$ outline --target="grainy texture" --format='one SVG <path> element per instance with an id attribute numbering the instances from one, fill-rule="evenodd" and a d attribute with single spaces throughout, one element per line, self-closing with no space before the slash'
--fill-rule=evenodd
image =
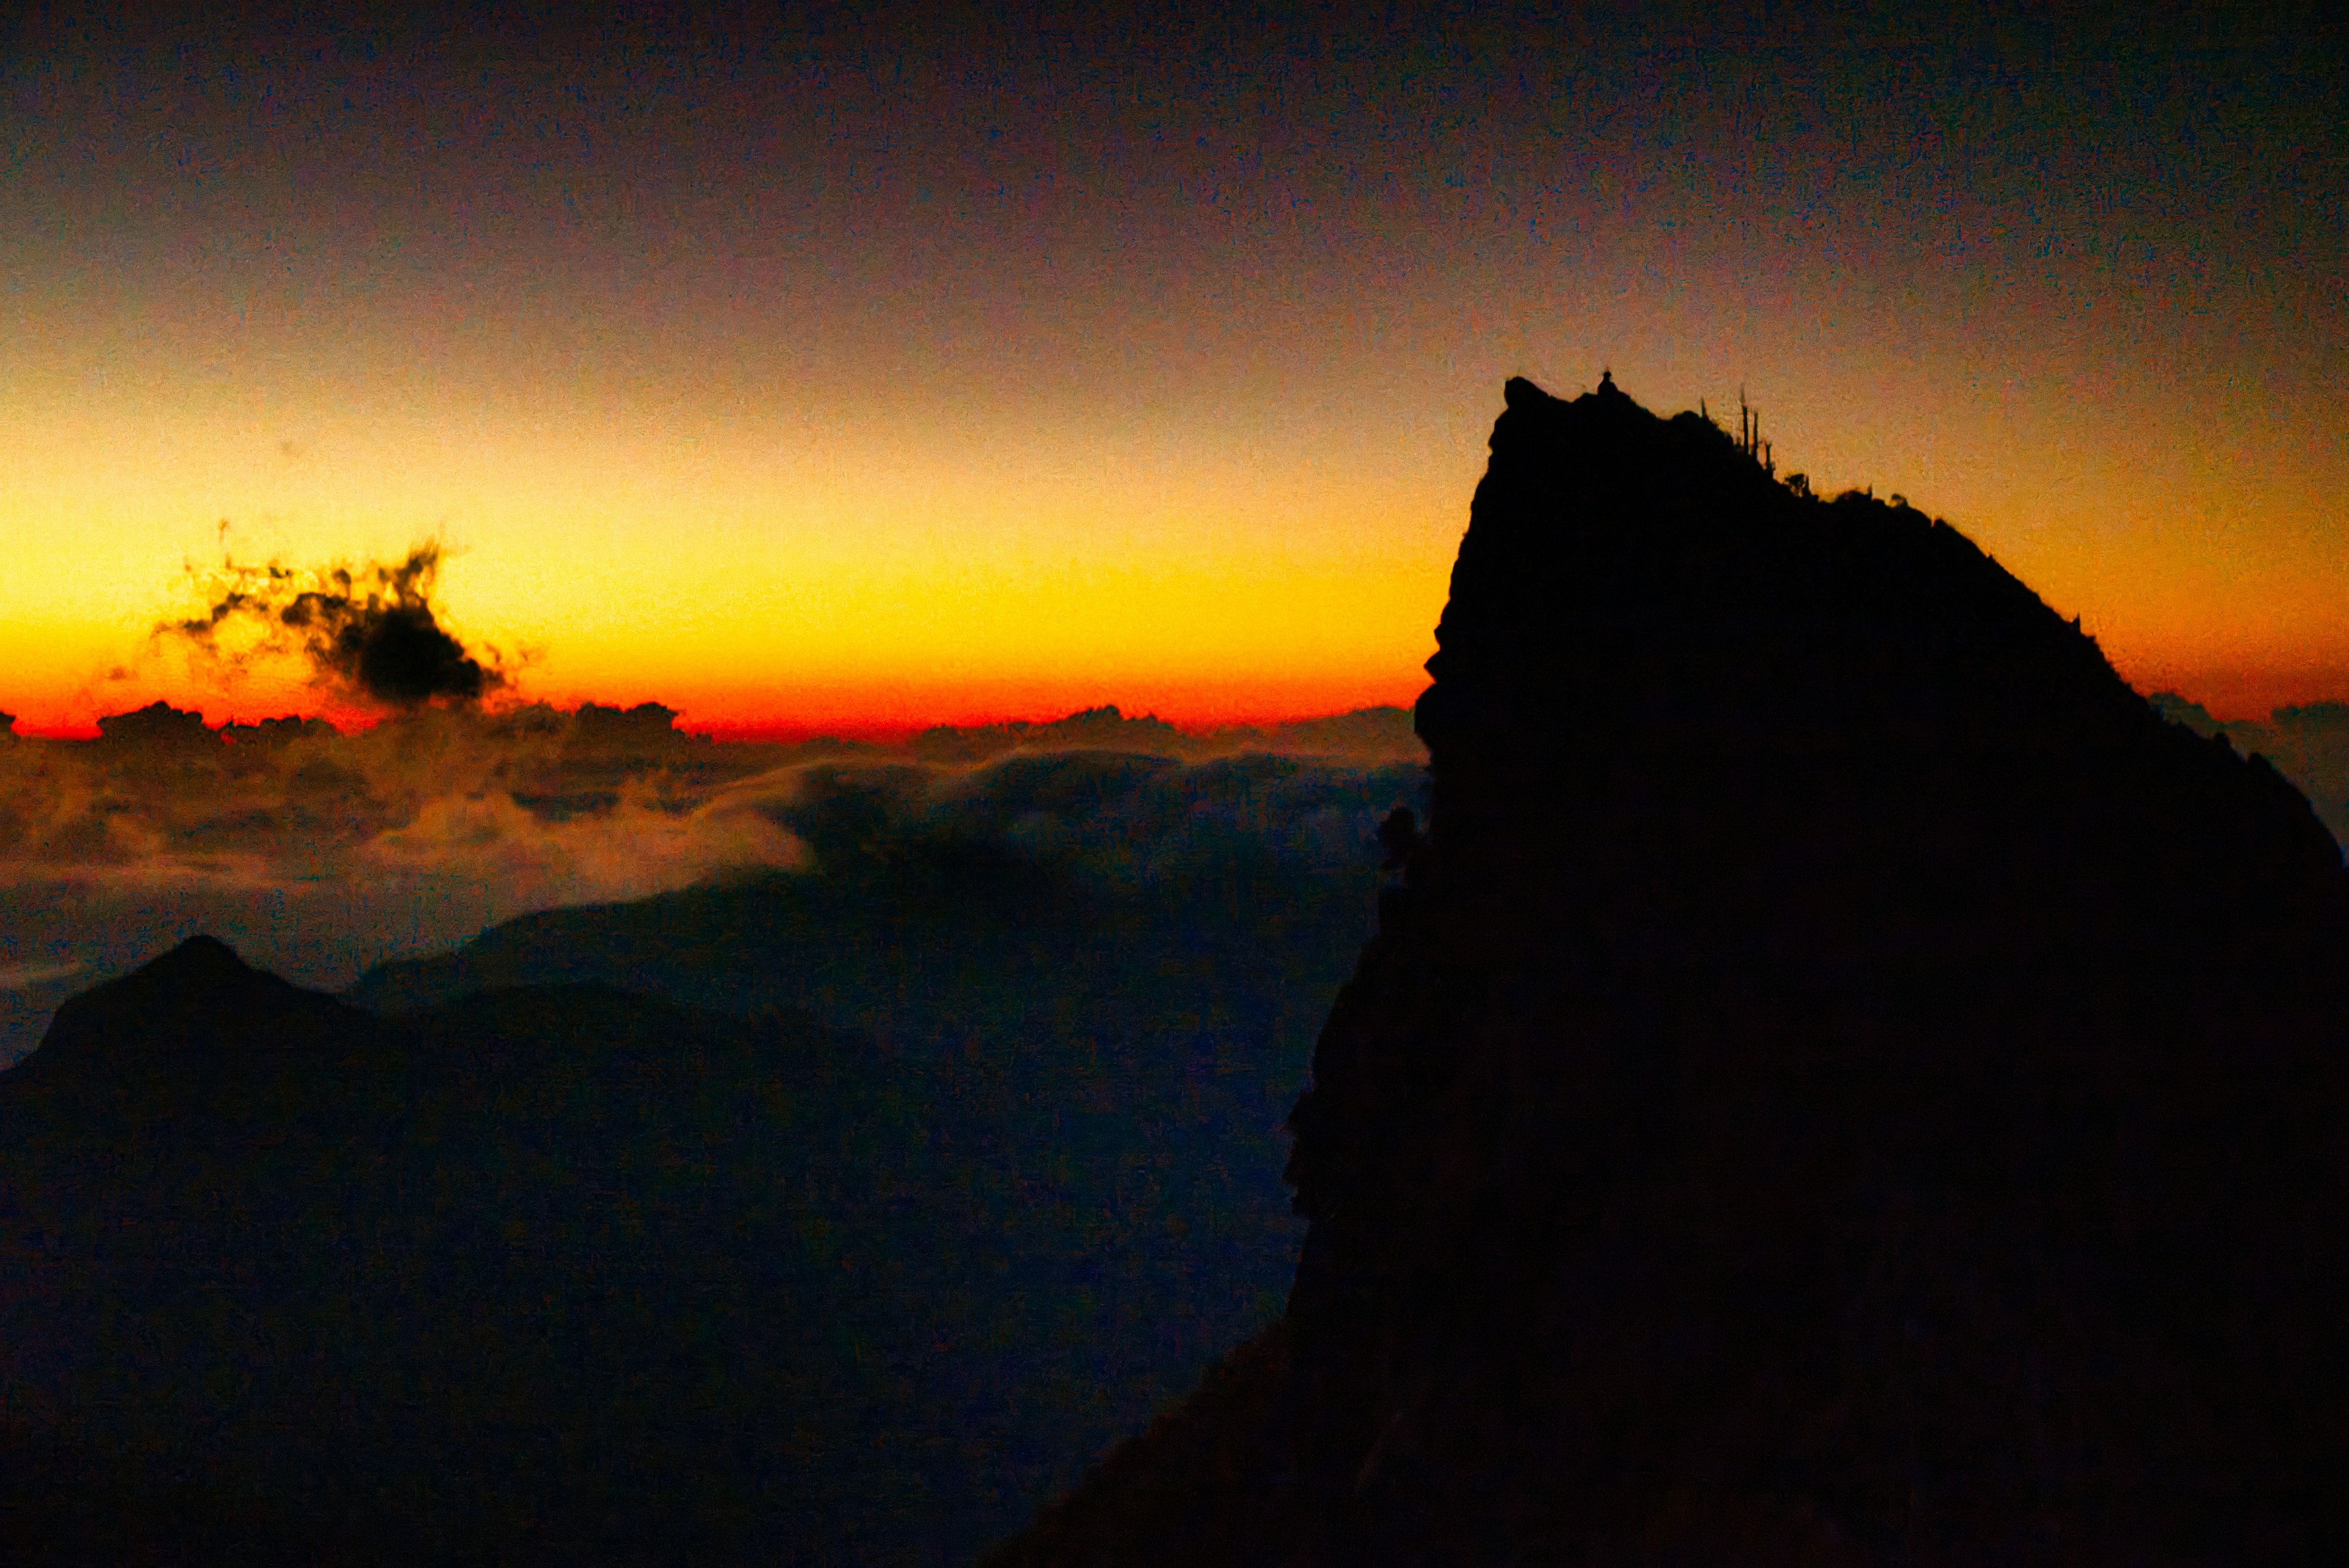
<path id="1" fill-rule="evenodd" d="M 2314 1560 L 2342 1539 L 2344 1137 L 2349 876 L 2309 805 L 2267 764 L 2157 715 L 2079 632 L 1947 524 L 1855 493 L 1826 502 L 1782 486 L 1735 440 L 1691 413 L 1663 421 L 1611 389 L 1566 402 L 1513 380 L 1460 554 L 1418 722 L 1433 765 L 1433 814 L 1319 1041 L 1288 1171 L 1311 1227 L 1283 1325 L 1284 1356 L 1247 1355 L 1162 1430 L 1107 1466 L 999 1563 L 2133 1563 Z M 1275 1456 L 1218 1494 L 1202 1485 L 1218 1422 L 1230 1453 Z"/>

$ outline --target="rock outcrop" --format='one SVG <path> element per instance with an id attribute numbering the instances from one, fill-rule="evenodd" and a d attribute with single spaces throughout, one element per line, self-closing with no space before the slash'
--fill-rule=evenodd
<path id="1" fill-rule="evenodd" d="M 2310 805 L 2264 762 L 2164 720 L 2115 674 L 2093 643 L 1946 523 L 1854 493 L 1829 502 L 1778 483 L 1744 445 L 1694 413 L 1660 420 L 1609 386 L 1569 402 L 1512 380 L 1460 553 L 1417 721 L 1433 759 L 1433 814 L 1319 1041 L 1288 1172 L 1310 1227 L 1284 1321 L 995 1558 L 996 1563 L 1971 1563 L 2307 1561 L 2341 1539 L 2349 1229 L 2349 874 Z"/>

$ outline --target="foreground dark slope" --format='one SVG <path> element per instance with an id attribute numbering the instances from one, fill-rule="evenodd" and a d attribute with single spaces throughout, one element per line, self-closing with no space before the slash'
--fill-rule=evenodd
<path id="1" fill-rule="evenodd" d="M 2310 806 L 2265 764 L 2158 718 L 2080 634 L 1953 529 L 1902 506 L 1795 495 L 1694 415 L 1661 421 L 1612 390 L 1564 402 L 1513 381 L 1460 555 L 1419 720 L 1434 770 L 1432 830 L 1320 1036 L 1289 1171 L 1311 1230 L 1285 1318 L 995 1558 L 995 1563 L 2137 1563 L 2321 1559 L 2343 1539 L 2344 1158 L 2349 878 Z"/>
<path id="2" fill-rule="evenodd" d="M 783 1019 L 741 1024 L 593 988 L 499 993 L 391 1025 L 248 969 L 221 944 L 201 939 L 62 1008 L 40 1052 L 0 1080 L 0 1532 L 10 1561 L 488 1561 L 742 1556 L 793 1520 L 836 1542 L 837 1493 L 874 1490 L 864 1469 L 917 1478 L 921 1456 L 881 1450 L 833 1335 L 870 1328 L 868 1303 L 838 1288 L 804 1244 L 808 1221 L 868 1210 L 873 1175 L 829 1149 L 842 1106 L 861 1137 L 900 1137 L 852 1068 L 864 1044 Z"/>
<path id="3" fill-rule="evenodd" d="M 779 1015 L 744 1023 L 588 985 L 502 991 L 387 1022 L 254 971 L 202 938 L 64 1007 L 39 1053 L 0 1079 L 0 1560 L 25 1561 L 929 1562 L 978 1540 L 1005 1506 L 986 1483 L 1100 1429 L 1081 1386 L 1131 1372 L 1089 1346 L 1080 1300 L 1150 1249 L 1105 1199 L 1059 1190 L 1039 1163 L 1085 1164 L 1084 1149 L 991 1158 L 1004 1107 L 949 1094 L 867 1038 Z"/>

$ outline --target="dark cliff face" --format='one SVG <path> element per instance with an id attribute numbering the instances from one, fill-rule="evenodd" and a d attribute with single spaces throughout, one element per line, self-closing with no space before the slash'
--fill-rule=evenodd
<path id="1" fill-rule="evenodd" d="M 1283 1324 L 1004 1555 L 1003 1561 L 1516 1562 L 2184 1562 L 2315 1555 L 2344 1522 L 2327 1498 L 2349 1400 L 2341 1355 L 2349 882 L 2331 836 L 2272 768 L 2157 717 L 2083 636 L 1953 529 L 1901 505 L 1795 494 L 1697 415 L 1661 421 L 1610 387 L 1569 403 L 1513 380 L 1463 545 L 1418 720 L 1433 765 L 1433 819 L 1320 1039 L 1288 1172 L 1311 1228 Z"/>

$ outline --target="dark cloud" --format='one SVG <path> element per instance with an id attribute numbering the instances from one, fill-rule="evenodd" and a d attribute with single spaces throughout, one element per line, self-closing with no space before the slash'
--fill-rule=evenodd
<path id="1" fill-rule="evenodd" d="M 1104 705 L 1044 722 L 1016 721 L 990 724 L 934 727 L 913 737 L 906 746 L 916 758 L 933 763 L 970 763 L 1016 752 L 1050 753 L 1091 750 L 1192 759 L 1248 752 L 1346 756 L 1360 760 L 1419 761 L 1424 754 L 1409 709 L 1385 705 L 1268 726 L 1232 725 L 1204 732 L 1187 732 L 1153 715 L 1128 716 L 1113 705 Z"/>
<path id="2" fill-rule="evenodd" d="M 810 850 L 818 873 L 928 866 L 1006 875 L 1030 885 L 1131 889 L 1147 884 L 1176 886 L 1203 873 L 1245 863 L 1277 877 L 1308 877 L 1377 864 L 1379 825 L 1399 803 L 1424 806 L 1424 762 L 1366 762 L 1337 756 L 1243 753 L 1195 760 L 1096 749 L 1016 753 L 968 768 L 901 763 L 815 763 L 777 771 L 737 786 L 727 794 L 781 825 Z"/>
<path id="3" fill-rule="evenodd" d="M 137 711 L 103 716 L 98 721 L 101 742 L 109 747 L 148 752 L 205 751 L 216 747 L 220 737 L 205 724 L 200 713 L 178 710 L 160 701 Z"/>
<path id="4" fill-rule="evenodd" d="M 207 578 L 206 613 L 159 627 L 156 636 L 186 639 L 213 657 L 233 664 L 291 655 L 306 660 L 316 679 L 372 704 L 405 708 L 436 701 L 471 704 L 507 682 L 495 656 L 469 649 L 440 622 L 432 600 L 442 553 L 437 541 L 416 545 L 403 561 L 305 569 L 276 563 L 253 566 L 229 559 Z"/>

